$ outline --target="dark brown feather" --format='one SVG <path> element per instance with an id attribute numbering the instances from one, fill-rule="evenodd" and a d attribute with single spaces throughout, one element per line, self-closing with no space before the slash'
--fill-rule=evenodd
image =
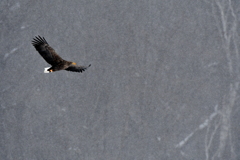
<path id="1" fill-rule="evenodd" d="M 67 69 L 64 70 L 75 72 L 82 72 L 86 70 L 87 68 L 91 66 L 91 63 L 90 65 L 86 67 L 87 66 L 70 65 Z"/>
<path id="2" fill-rule="evenodd" d="M 52 65 L 55 65 L 63 61 L 64 61 L 55 51 L 47 42 L 43 36 L 43 38 L 39 36 L 37 37 L 36 35 L 35 39 L 33 39 L 32 43 L 33 45 L 39 53 L 46 61 L 48 63 Z"/>

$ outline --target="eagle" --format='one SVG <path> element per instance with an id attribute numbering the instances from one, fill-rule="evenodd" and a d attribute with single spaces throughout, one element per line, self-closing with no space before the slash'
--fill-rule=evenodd
<path id="1" fill-rule="evenodd" d="M 86 67 L 87 66 L 80 66 L 75 63 L 76 62 L 67 61 L 61 58 L 55 51 L 48 43 L 45 39 L 45 38 L 38 35 L 39 36 L 35 36 L 32 41 L 32 44 L 39 53 L 45 60 L 45 61 L 51 65 L 51 67 L 49 67 L 45 68 L 44 73 L 48 73 L 63 70 L 75 72 L 82 72 L 86 70 L 87 68 L 91 66 L 91 64 Z"/>

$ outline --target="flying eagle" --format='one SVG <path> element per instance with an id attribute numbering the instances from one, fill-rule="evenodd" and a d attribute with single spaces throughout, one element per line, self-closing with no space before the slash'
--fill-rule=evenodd
<path id="1" fill-rule="evenodd" d="M 48 73 L 57 71 L 61 70 L 65 70 L 75 72 L 82 72 L 86 70 L 87 68 L 91 66 L 91 64 L 88 66 L 87 67 L 83 66 L 78 66 L 75 62 L 67 61 L 61 58 L 55 51 L 47 42 L 44 37 L 37 36 L 32 40 L 32 44 L 39 53 L 45 60 L 45 61 L 51 65 L 51 67 L 49 67 L 45 68 L 44 73 Z"/>

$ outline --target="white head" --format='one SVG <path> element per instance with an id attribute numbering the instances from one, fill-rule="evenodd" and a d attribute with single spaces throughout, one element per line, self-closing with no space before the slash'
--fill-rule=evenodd
<path id="1" fill-rule="evenodd" d="M 47 70 L 52 67 L 48 67 L 44 69 L 44 73 L 51 73 Z"/>

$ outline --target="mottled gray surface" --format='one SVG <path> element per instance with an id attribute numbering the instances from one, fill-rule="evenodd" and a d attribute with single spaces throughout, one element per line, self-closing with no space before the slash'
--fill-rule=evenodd
<path id="1" fill-rule="evenodd" d="M 240 160 L 240 113 L 239 84 L 240 74 L 239 67 L 240 39 L 239 35 L 240 3 L 236 0 L 103 0 L 75 0 L 71 1 L 61 0 L 57 1 L 37 0 L 0 0 L 0 42 L 1 46 L 0 61 L 1 78 L 0 83 L 0 152 L 1 160 L 125 160 Z M 85 73 L 75 73 L 64 71 L 48 74 L 43 73 L 44 68 L 49 66 L 39 55 L 31 44 L 31 39 L 37 35 L 44 36 L 51 46 L 65 59 L 74 61 L 81 65 L 93 64 Z"/>

